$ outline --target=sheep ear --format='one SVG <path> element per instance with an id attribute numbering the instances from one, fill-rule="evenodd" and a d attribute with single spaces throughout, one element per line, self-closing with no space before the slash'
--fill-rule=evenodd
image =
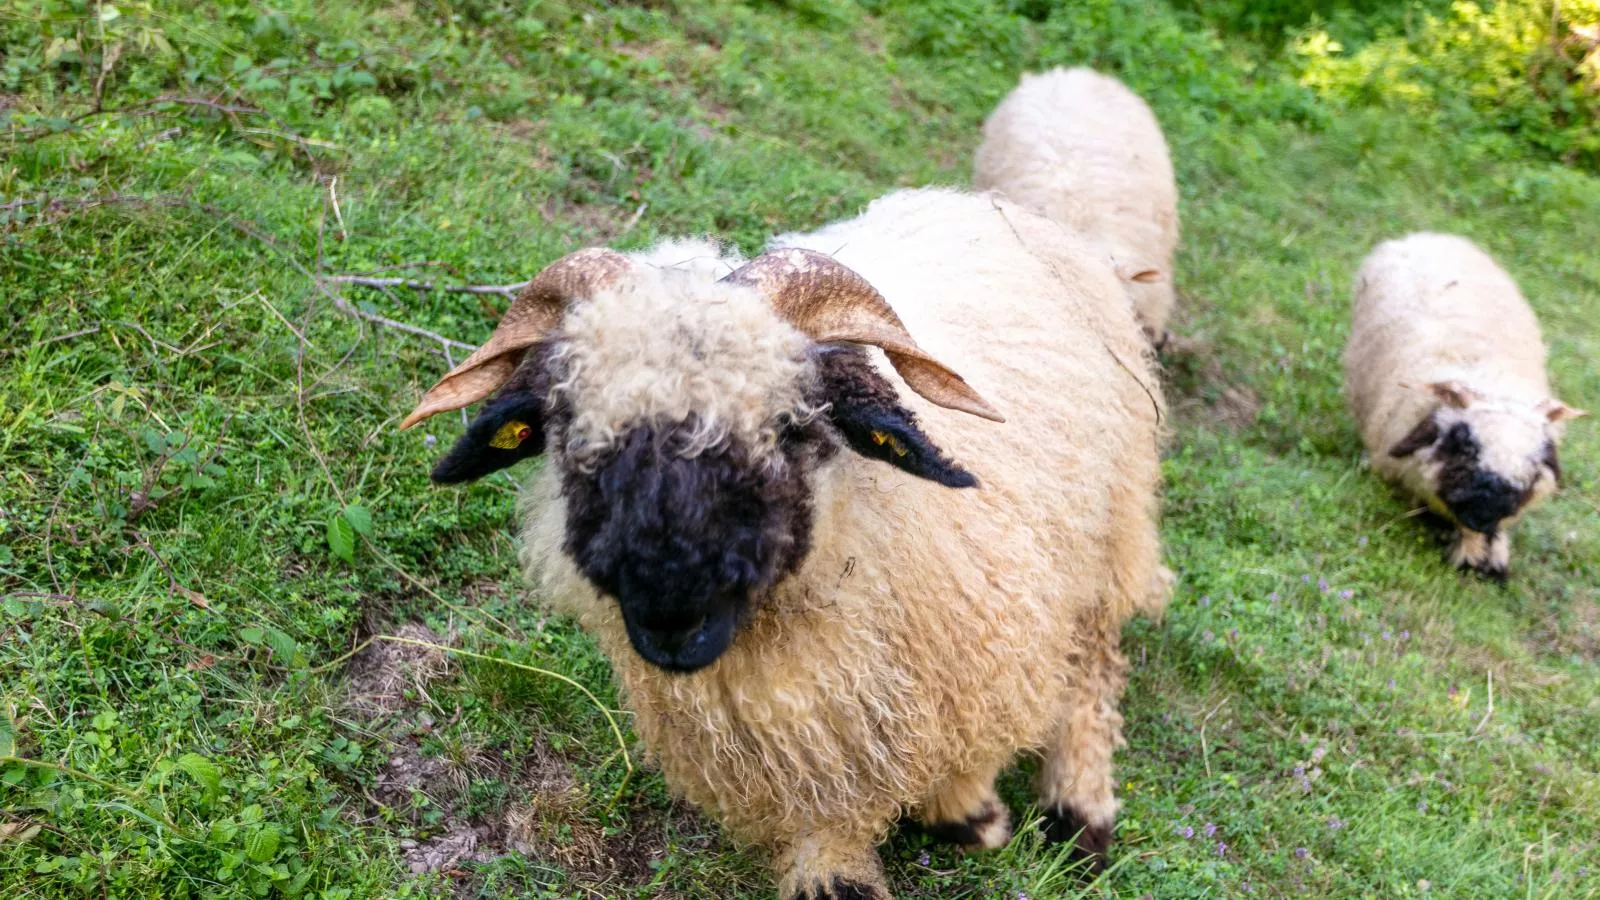
<path id="1" fill-rule="evenodd" d="M 911 474 L 953 488 L 973 487 L 978 483 L 976 477 L 946 457 L 919 426 L 913 413 L 901 404 L 893 386 L 874 369 L 864 353 L 857 349 L 841 349 L 826 353 L 818 362 L 821 385 L 821 400 L 829 404 L 829 419 L 852 450 L 866 457 L 885 462 Z"/>
<path id="2" fill-rule="evenodd" d="M 1424 447 L 1430 446 L 1438 441 L 1440 434 L 1439 427 L 1432 415 L 1424 419 L 1407 435 L 1389 450 L 1389 455 L 1394 458 L 1402 458 L 1412 455 Z"/>
<path id="3" fill-rule="evenodd" d="M 1120 260 L 1113 263 L 1115 273 L 1120 280 L 1144 284 L 1157 283 L 1167 280 L 1164 273 L 1156 266 L 1141 260 Z"/>
<path id="4" fill-rule="evenodd" d="M 1547 420 L 1552 423 L 1564 422 L 1586 416 L 1587 412 L 1567 405 L 1561 401 L 1554 398 L 1550 398 L 1542 402 L 1537 408 L 1538 412 L 1545 416 Z"/>
<path id="5" fill-rule="evenodd" d="M 1429 383 L 1425 388 L 1441 402 L 1448 406 L 1458 409 L 1463 409 L 1482 400 L 1482 395 L 1458 381 L 1441 381 Z"/>
<path id="6" fill-rule="evenodd" d="M 545 442 L 542 405 L 537 395 L 530 391 L 516 390 L 504 393 L 486 404 L 451 450 L 432 470 L 431 479 L 438 484 L 454 484 L 475 480 L 526 459 L 538 456 L 543 452 Z"/>

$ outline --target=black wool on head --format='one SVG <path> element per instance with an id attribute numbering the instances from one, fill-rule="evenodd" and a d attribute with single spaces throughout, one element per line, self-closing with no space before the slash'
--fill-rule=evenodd
<path id="1" fill-rule="evenodd" d="M 972 487 L 979 483 L 974 475 L 946 457 L 917 424 L 915 415 L 901 404 L 894 388 L 872 365 L 864 351 L 852 348 L 828 350 L 819 357 L 820 399 L 832 405 L 828 417 L 852 450 L 864 456 L 885 462 L 912 474 L 952 488 Z"/>
<path id="2" fill-rule="evenodd" d="M 439 484 L 453 484 L 472 481 L 543 453 L 545 445 L 544 425 L 545 421 L 544 404 L 548 381 L 543 365 L 545 354 L 542 346 L 535 348 L 497 394 L 485 404 L 450 451 L 433 469 L 430 479 Z M 517 425 L 526 427 L 510 429 L 527 435 L 512 446 L 506 446 L 502 429 Z"/>
<path id="3" fill-rule="evenodd" d="M 1422 448 L 1433 445 L 1439 438 L 1440 430 L 1434 417 L 1430 415 L 1424 419 L 1409 433 L 1389 450 L 1389 455 L 1394 458 L 1401 458 L 1412 455 Z"/>
<path id="4" fill-rule="evenodd" d="M 1455 423 L 1440 439 L 1434 458 L 1442 463 L 1439 478 L 1439 496 L 1459 522 L 1467 528 L 1483 534 L 1494 534 L 1502 520 L 1514 514 L 1522 503 L 1526 493 L 1498 474 L 1478 467 L 1482 448 L 1467 423 Z"/>

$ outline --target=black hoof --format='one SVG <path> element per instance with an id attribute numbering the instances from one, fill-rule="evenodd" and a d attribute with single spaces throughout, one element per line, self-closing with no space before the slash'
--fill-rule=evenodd
<path id="1" fill-rule="evenodd" d="M 1007 820 L 1006 828 L 1009 833 L 1009 809 L 1002 803 L 990 801 L 977 813 L 962 821 L 922 824 L 922 830 L 936 841 L 953 844 L 963 847 L 988 847 L 984 834 L 992 829 L 1003 819 Z"/>
<path id="2" fill-rule="evenodd" d="M 1470 571 L 1482 580 L 1502 586 L 1507 586 L 1509 577 L 1509 570 L 1506 566 L 1488 563 L 1482 564 L 1462 563 L 1459 568 Z"/>
<path id="3" fill-rule="evenodd" d="M 790 900 L 883 900 L 885 895 L 870 885 L 845 879 L 835 878 L 827 885 L 815 885 L 793 896 Z"/>
<path id="4" fill-rule="evenodd" d="M 1112 836 L 1112 827 L 1108 825 L 1088 825 L 1075 811 L 1065 806 L 1058 806 L 1046 811 L 1044 828 L 1047 841 L 1052 844 L 1071 841 L 1073 845 L 1072 857 L 1074 861 L 1082 860 L 1087 862 L 1086 871 L 1090 874 L 1097 874 L 1104 869 Z"/>

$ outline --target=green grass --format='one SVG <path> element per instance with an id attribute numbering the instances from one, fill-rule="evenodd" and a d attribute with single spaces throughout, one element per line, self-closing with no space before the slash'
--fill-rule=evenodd
<path id="1" fill-rule="evenodd" d="M 981 117 L 1027 67 L 1082 62 L 1113 70 L 1150 98 L 1168 131 L 1183 190 L 1179 330 L 1194 348 L 1170 361 L 1171 441 L 1164 536 L 1182 583 L 1165 623 L 1133 625 L 1117 868 L 1090 891 L 1115 896 L 1597 896 L 1600 877 L 1600 428 L 1581 420 L 1568 432 L 1566 491 L 1518 526 L 1512 583 L 1504 590 L 1448 571 L 1441 540 L 1367 470 L 1338 391 L 1350 277 L 1375 241 L 1421 227 L 1463 232 L 1484 243 L 1518 279 L 1544 321 L 1558 393 L 1576 406 L 1600 409 L 1600 176 L 1549 160 L 1550 131 L 1526 137 L 1502 120 L 1435 119 L 1299 83 L 1301 64 L 1243 27 L 1152 0 L 1045 3 L 678 0 L 627 7 L 548 2 L 212 4 L 126 3 L 112 16 L 69 0 L 0 0 L 0 509 L 0 757 L 0 813 L 0 896 L 398 896 L 769 897 L 765 863 L 671 800 L 658 776 L 619 755 L 608 717 L 570 684 L 526 669 L 384 640 L 342 659 L 375 634 L 421 639 L 562 674 L 618 706 L 605 660 L 569 622 L 546 618 L 517 584 L 510 522 L 517 483 L 503 476 L 462 492 L 430 488 L 431 438 L 394 425 L 446 365 L 438 344 L 347 316 L 315 276 L 431 261 L 415 274 L 452 283 L 512 283 L 585 243 L 638 247 L 665 236 L 712 232 L 751 250 L 774 232 L 818 226 L 899 185 L 965 183 Z M 882 850 L 902 897 L 1074 896 L 1081 885 L 1031 833 L 991 856 L 960 857 L 907 830 Z M 346 288 L 349 304 L 472 344 L 486 337 L 503 297 Z M 474 854 L 421 876 L 409 864 L 471 833 Z M 1002 785 L 1020 815 L 1028 805 L 1026 770 Z M 442 445 L 461 427 L 444 416 L 429 425 Z"/>

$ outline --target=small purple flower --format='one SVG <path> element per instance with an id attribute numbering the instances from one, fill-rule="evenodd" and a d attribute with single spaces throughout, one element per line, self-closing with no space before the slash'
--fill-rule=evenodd
<path id="1" fill-rule="evenodd" d="M 1218 842 L 1216 846 L 1216 852 L 1218 856 L 1225 856 L 1227 851 L 1227 846 L 1225 842 Z"/>
<path id="2" fill-rule="evenodd" d="M 1296 765 L 1293 770 L 1294 777 L 1303 777 L 1305 774 L 1305 768 L 1301 765 Z"/>
<path id="3" fill-rule="evenodd" d="M 1407 640 L 1411 637 L 1409 630 L 1402 630 L 1399 635 L 1399 640 Z"/>
<path id="4" fill-rule="evenodd" d="M 1319 745 L 1312 751 L 1312 763 L 1319 763 L 1324 757 L 1327 751 L 1325 745 Z"/>
<path id="5" fill-rule="evenodd" d="M 1016 896 L 1016 900 L 1030 900 L 1029 896 L 1026 892 L 1019 891 Z"/>
<path id="6" fill-rule="evenodd" d="M 924 852 L 917 859 L 918 864 L 924 867 L 930 866 L 931 862 L 930 853 Z"/>
<path id="7" fill-rule="evenodd" d="M 1392 640 L 1392 635 L 1389 630 L 1385 629 L 1381 634 L 1382 640 L 1387 641 L 1385 642 Z"/>
<path id="8" fill-rule="evenodd" d="M 1208 629 L 1203 632 L 1203 640 L 1208 643 L 1213 641 L 1215 637 L 1214 633 Z"/>
<path id="9" fill-rule="evenodd" d="M 1336 831 L 1344 828 L 1346 823 L 1336 816 L 1331 816 L 1327 822 L 1327 826 L 1332 830 Z"/>
<path id="10" fill-rule="evenodd" d="M 1208 607 L 1211 603 L 1211 598 L 1207 595 L 1203 595 L 1200 601 L 1201 605 Z"/>
<path id="11" fill-rule="evenodd" d="M 424 444 L 426 448 L 431 450 L 436 447 L 438 440 L 436 436 L 430 433 L 424 435 Z"/>
<path id="12" fill-rule="evenodd" d="M 1576 876 L 1581 879 L 1587 876 L 1588 872 L 1587 866 L 1580 866 L 1576 871 Z"/>
<path id="13" fill-rule="evenodd" d="M 1420 814 L 1426 814 L 1428 810 L 1428 805 L 1427 801 L 1423 800 L 1418 802 L 1417 807 L 1417 812 Z"/>
<path id="14" fill-rule="evenodd" d="M 1280 599 L 1280 595 L 1278 591 L 1274 591 L 1269 594 L 1268 598 L 1271 603 L 1277 603 Z"/>
<path id="15" fill-rule="evenodd" d="M 1302 776 L 1298 781 L 1298 785 L 1304 795 L 1310 793 L 1312 786 L 1310 779 Z"/>
<path id="16" fill-rule="evenodd" d="M 1191 839 L 1194 835 L 1194 829 L 1190 826 L 1184 826 L 1175 830 L 1177 831 L 1175 832 L 1185 839 Z"/>
<path id="17" fill-rule="evenodd" d="M 1214 837 L 1218 829 L 1214 823 L 1206 822 L 1203 828 L 1204 832 L 1207 837 Z"/>
<path id="18" fill-rule="evenodd" d="M 1317 585 L 1320 592 L 1325 593 L 1329 591 L 1330 587 L 1328 582 L 1325 577 L 1319 577 L 1317 581 Z"/>
<path id="19" fill-rule="evenodd" d="M 1238 640 L 1239 636 L 1239 632 L 1237 628 L 1235 628 L 1230 630 L 1229 635 L 1231 640 Z"/>
<path id="20" fill-rule="evenodd" d="M 1357 542 L 1359 546 L 1364 547 L 1368 545 L 1369 539 L 1367 535 L 1360 535 Z"/>
<path id="21" fill-rule="evenodd" d="M 1302 582 L 1308 585 L 1311 581 L 1311 577 L 1308 573 L 1302 576 Z"/>
<path id="22" fill-rule="evenodd" d="M 1339 595 L 1341 599 L 1348 600 L 1352 599 L 1355 591 L 1347 589 L 1341 591 Z"/>
<path id="23" fill-rule="evenodd" d="M 1390 690 L 1394 690 L 1396 687 L 1396 681 L 1393 677 L 1387 680 L 1387 686 Z"/>
<path id="24" fill-rule="evenodd" d="M 1299 847 L 1294 850 L 1294 855 L 1298 858 L 1303 859 L 1308 857 L 1309 853 L 1308 849 L 1304 847 Z"/>
<path id="25" fill-rule="evenodd" d="M 1458 694 L 1458 689 L 1456 685 L 1453 684 L 1448 687 L 1448 696 L 1451 698 L 1455 698 Z"/>

